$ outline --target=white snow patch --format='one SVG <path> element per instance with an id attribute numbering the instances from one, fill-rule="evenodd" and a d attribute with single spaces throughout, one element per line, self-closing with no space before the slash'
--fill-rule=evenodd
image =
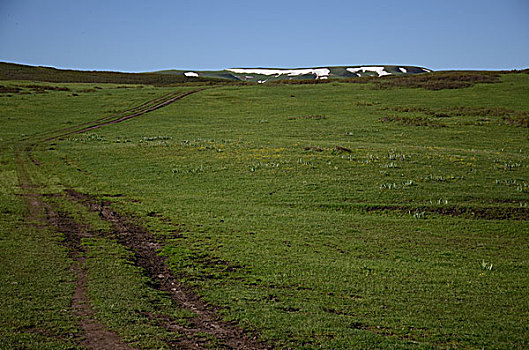
<path id="1" fill-rule="evenodd" d="M 346 70 L 352 73 L 356 73 L 361 71 L 365 73 L 366 72 L 376 72 L 380 78 L 381 75 L 382 76 L 386 75 L 390 75 L 392 74 L 385 71 L 383 65 L 382 67 L 376 66 L 366 66 L 368 67 L 352 68 L 347 68 Z"/>
<path id="2" fill-rule="evenodd" d="M 403 73 L 407 73 L 407 70 L 405 68 L 399 67 L 399 70 Z"/>
<path id="3" fill-rule="evenodd" d="M 199 76 L 198 73 L 194 72 L 186 72 L 183 74 L 187 77 L 197 77 Z"/>
<path id="4" fill-rule="evenodd" d="M 234 68 L 232 69 L 226 69 L 229 71 L 240 74 L 249 74 L 272 75 L 278 77 L 282 75 L 293 76 L 303 75 L 308 74 L 315 74 L 317 79 L 321 79 L 328 78 L 330 71 L 328 68 L 319 68 L 297 69 L 273 69 L 251 68 Z"/>

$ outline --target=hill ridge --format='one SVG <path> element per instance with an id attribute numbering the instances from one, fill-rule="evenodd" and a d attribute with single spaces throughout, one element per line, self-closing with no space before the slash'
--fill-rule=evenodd
<path id="1" fill-rule="evenodd" d="M 336 79 L 369 76 L 404 75 L 426 73 L 433 71 L 424 67 L 400 65 L 350 65 L 346 66 L 327 66 L 296 68 L 245 67 L 241 67 L 227 68 L 223 70 L 213 71 L 187 70 L 163 70 L 155 73 L 191 77 L 216 78 L 227 79 L 250 82 L 265 83 L 270 81 L 287 79 L 291 80 L 296 79 Z"/>
<path id="2" fill-rule="evenodd" d="M 150 72 L 134 73 L 109 71 L 62 69 L 53 67 L 35 66 L 6 62 L 0 62 L 0 80 L 25 80 L 73 83 L 111 83 L 164 85 L 191 82 L 213 83 L 234 82 L 263 83 L 282 80 L 311 80 L 344 79 L 369 76 L 373 77 L 411 75 L 432 72 L 432 70 L 416 66 L 394 65 L 328 66 L 298 68 L 238 67 L 215 71 L 199 70 L 181 70 L 173 69 Z"/>

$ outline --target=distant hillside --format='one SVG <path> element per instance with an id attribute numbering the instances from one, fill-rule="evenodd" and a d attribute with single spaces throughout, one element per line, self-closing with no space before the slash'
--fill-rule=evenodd
<path id="1" fill-rule="evenodd" d="M 166 70 L 154 73 L 187 77 L 216 78 L 250 82 L 264 83 L 277 80 L 282 80 L 317 79 L 315 80 L 372 76 L 377 77 L 391 75 L 397 76 L 433 72 L 426 68 L 411 66 L 336 66 L 334 67 L 298 68 L 293 69 L 271 68 L 233 68 L 217 71 L 197 71 L 175 70 Z"/>
<path id="2" fill-rule="evenodd" d="M 217 71 L 203 71 L 169 70 L 146 73 L 131 73 L 100 71 L 86 71 L 58 69 L 49 67 L 39 67 L 10 63 L 0 62 L 0 80 L 26 80 L 59 83 L 101 83 L 166 85 L 187 83 L 192 84 L 242 84 L 265 83 L 269 82 L 279 84 L 290 83 L 294 84 L 319 83 L 327 82 L 331 79 L 340 79 L 345 82 L 354 83 L 372 83 L 376 89 L 398 87 L 423 88 L 431 90 L 463 88 L 470 87 L 477 83 L 493 83 L 499 81 L 499 75 L 512 72 L 474 71 L 443 71 L 433 72 L 426 68 L 411 66 L 347 66 L 286 69 L 278 68 L 234 68 Z"/>
<path id="3" fill-rule="evenodd" d="M 48 67 L 40 67 L 17 64 L 12 63 L 0 62 L 0 80 L 24 80 L 39 81 L 59 83 L 106 83 L 164 85 L 191 82 L 219 82 L 219 80 L 205 77 L 197 77 L 181 75 L 171 75 L 155 73 L 131 73 L 100 71 L 84 71 L 59 69 Z"/>

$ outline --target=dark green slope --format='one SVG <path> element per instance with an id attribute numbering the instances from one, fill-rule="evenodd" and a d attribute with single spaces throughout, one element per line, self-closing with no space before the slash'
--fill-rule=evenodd
<path id="1" fill-rule="evenodd" d="M 0 80 L 22 80 L 41 81 L 59 83 L 106 83 L 164 85 L 191 82 L 209 82 L 213 79 L 202 77 L 187 77 L 183 75 L 171 75 L 155 73 L 131 73 L 100 71 L 83 71 L 58 69 L 50 67 L 40 67 L 18 64 L 4 62 L 0 62 Z"/>

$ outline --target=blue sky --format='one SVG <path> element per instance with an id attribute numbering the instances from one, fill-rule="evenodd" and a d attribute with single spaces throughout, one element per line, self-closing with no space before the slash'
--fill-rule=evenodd
<path id="1" fill-rule="evenodd" d="M 303 67 L 337 65 L 389 64 L 422 66 L 436 70 L 447 69 L 517 69 L 529 67 L 529 0 L 478 0 L 324 1 L 298 0 L 234 1 L 178 0 L 174 1 L 62 0 L 0 0 L 0 61 L 4 61 L 63 68 L 132 71 L 150 71 L 162 69 L 221 69 L 231 67 Z"/>

